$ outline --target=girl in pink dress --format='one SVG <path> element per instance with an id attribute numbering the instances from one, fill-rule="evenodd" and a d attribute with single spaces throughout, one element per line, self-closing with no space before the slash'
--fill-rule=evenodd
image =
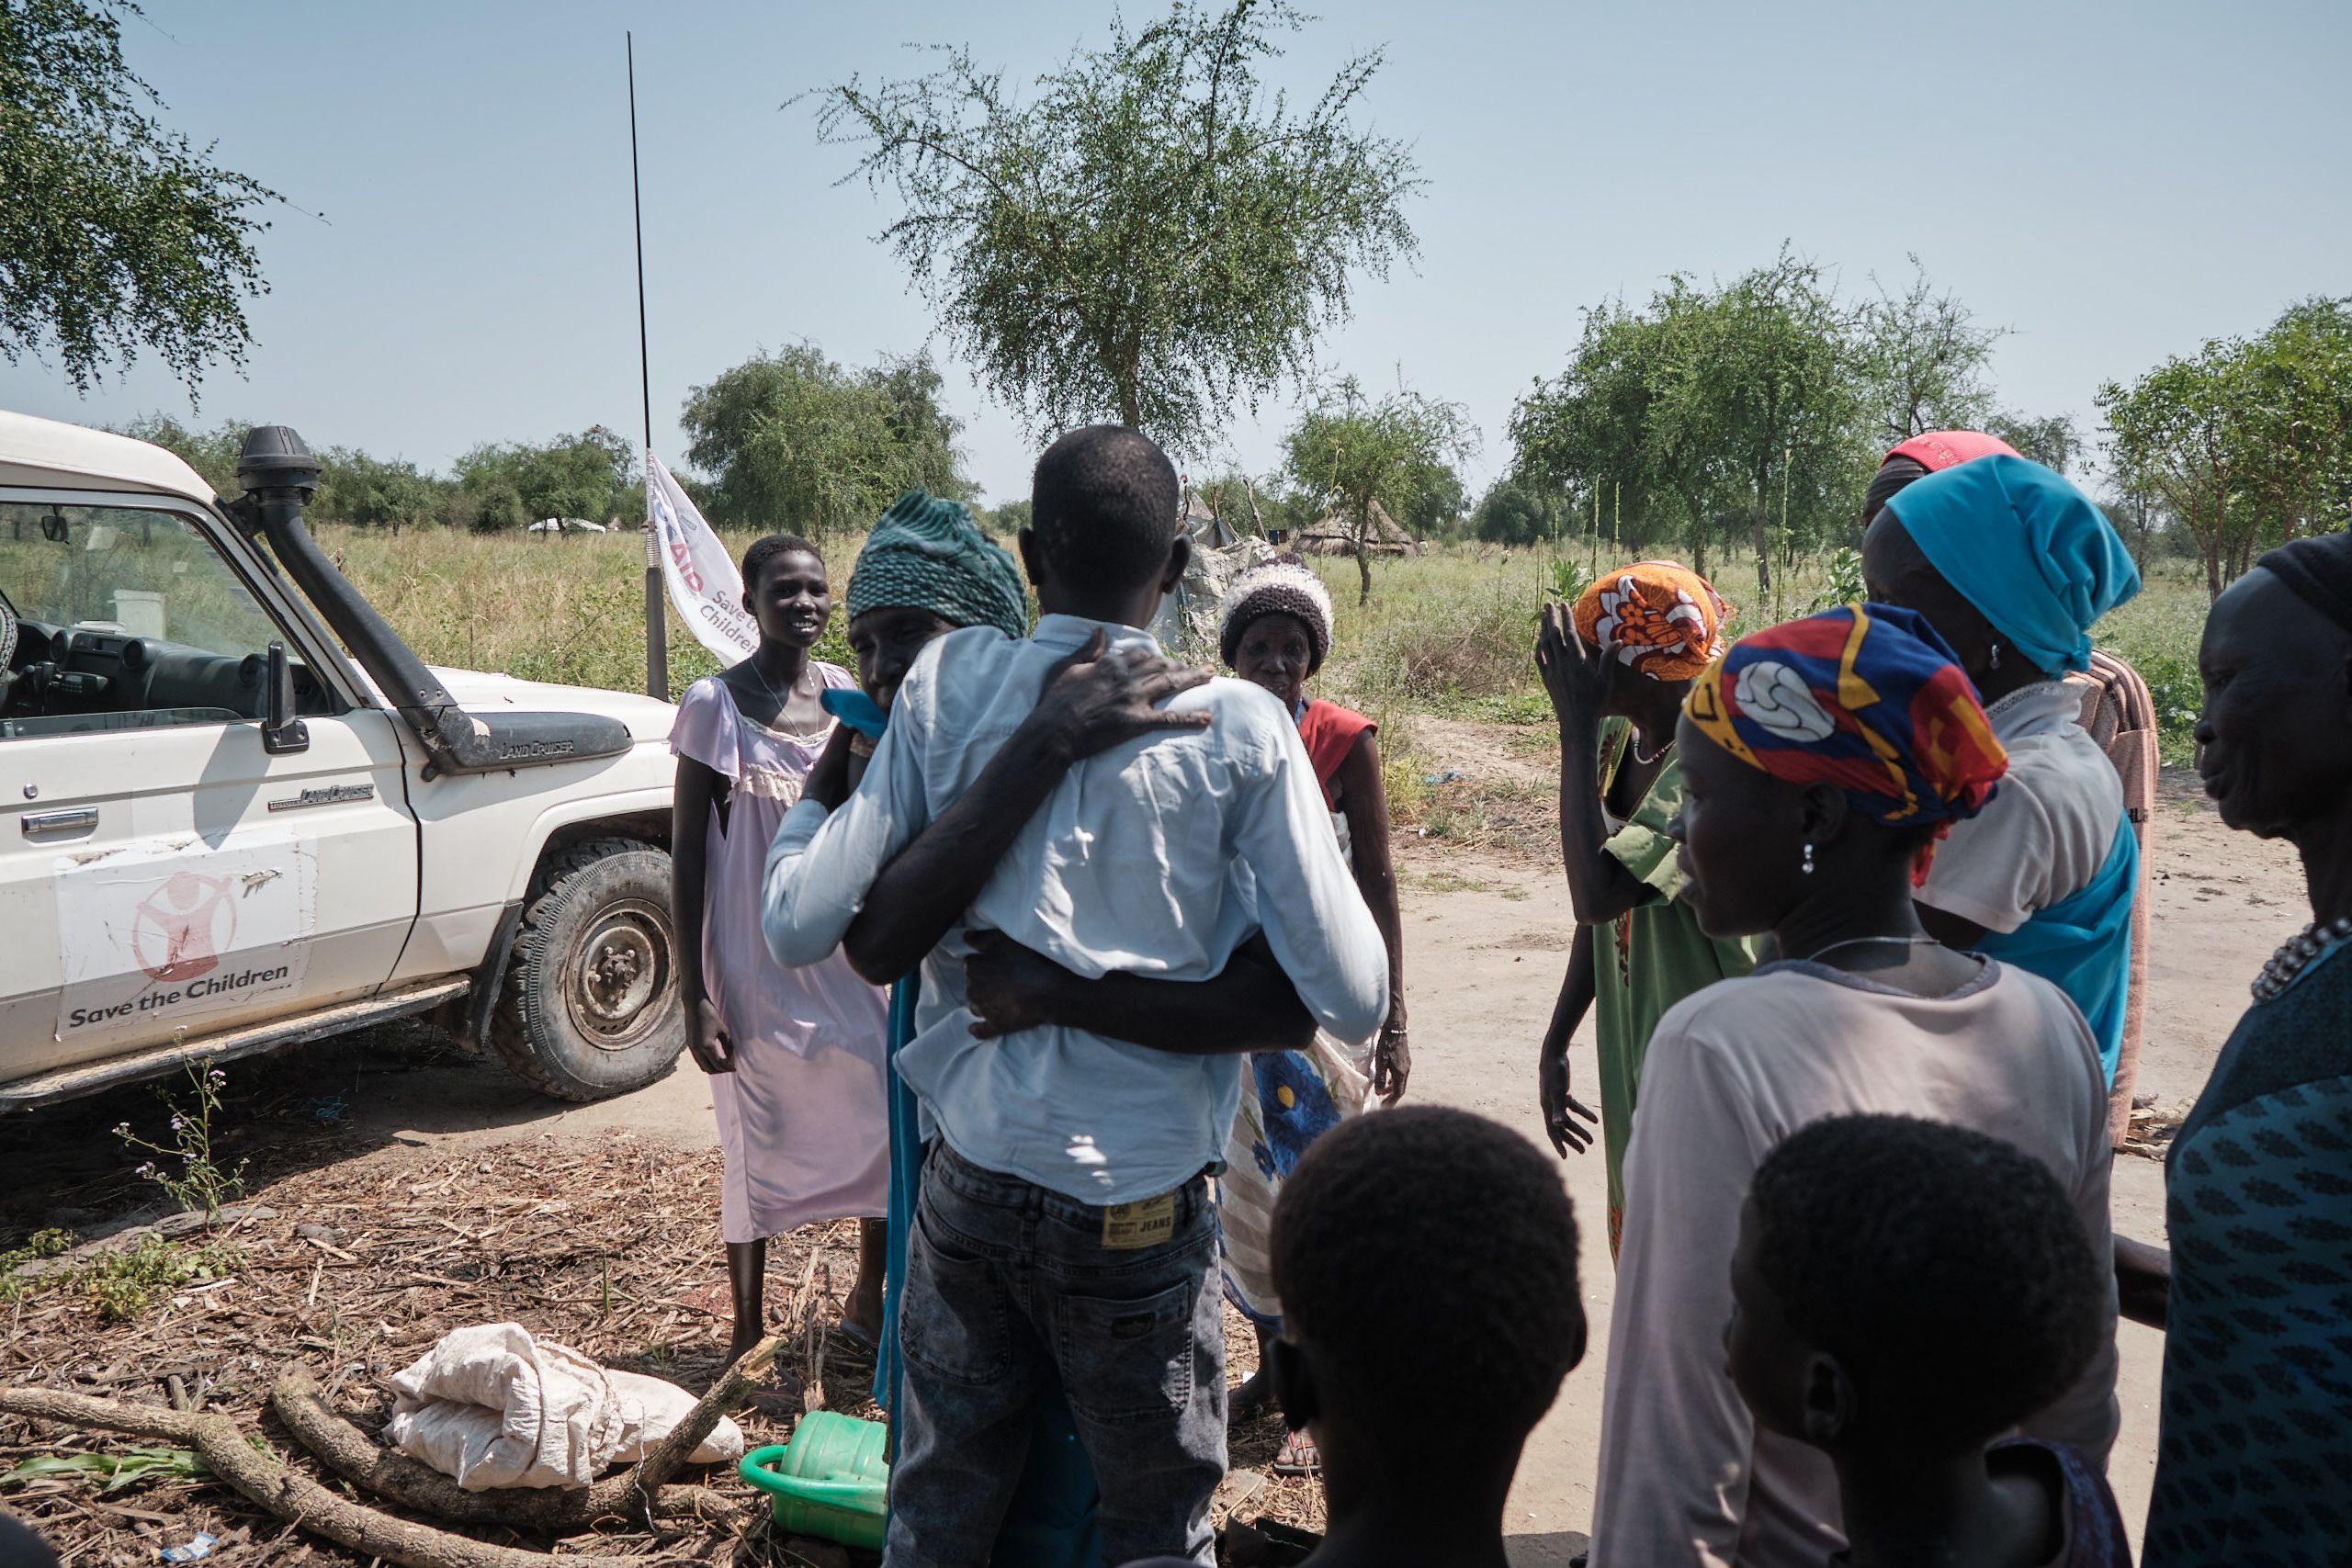
<path id="1" fill-rule="evenodd" d="M 858 978 L 840 952 L 807 969 L 783 969 L 769 956 L 760 927 L 761 887 L 768 845 L 834 727 L 819 702 L 823 690 L 856 686 L 849 671 L 808 657 L 832 610 L 824 565 L 813 546 L 793 536 L 770 536 L 752 544 L 742 563 L 745 599 L 762 636 L 751 659 L 687 688 L 671 732 L 678 764 L 673 811 L 673 905 L 691 1051 L 708 1077 L 725 1161 L 721 1215 L 734 1311 L 733 1356 L 760 1338 L 766 1239 L 811 1222 L 851 1216 L 862 1219 L 860 1269 L 844 1311 L 843 1335 L 870 1344 L 880 1325 L 888 1139 L 884 1084 L 886 994 Z"/>

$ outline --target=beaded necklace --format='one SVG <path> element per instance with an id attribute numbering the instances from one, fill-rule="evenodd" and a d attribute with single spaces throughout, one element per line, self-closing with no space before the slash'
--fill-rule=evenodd
<path id="1" fill-rule="evenodd" d="M 2352 938 L 2352 918 L 2339 918 L 2324 926 L 2316 921 L 2308 924 L 2301 932 L 2279 946 L 2250 987 L 2256 1003 L 2267 1002 L 2284 992 L 2317 958 L 2335 944 Z"/>

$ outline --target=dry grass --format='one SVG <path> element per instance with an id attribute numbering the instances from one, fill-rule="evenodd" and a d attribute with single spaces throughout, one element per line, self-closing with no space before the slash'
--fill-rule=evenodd
<path id="1" fill-rule="evenodd" d="M 226 1092 L 224 1142 L 254 1160 L 250 1193 L 222 1234 L 169 1244 L 212 1249 L 217 1266 L 123 1321 L 64 1282 L 92 1254 L 130 1251 L 153 1232 L 138 1225 L 15 1275 L 17 1289 L 0 1292 L 0 1382 L 232 1414 L 301 1469 L 315 1468 L 266 1408 L 271 1384 L 289 1367 L 308 1369 L 334 1407 L 373 1434 L 390 1416 L 389 1378 L 455 1326 L 510 1320 L 613 1366 L 661 1376 L 699 1393 L 721 1372 L 730 1320 L 718 1221 L 721 1156 L 615 1132 L 591 1140 L 549 1134 L 465 1153 L 373 1144 L 317 1109 L 343 1101 L 298 1053 L 242 1067 Z M 108 1493 L 97 1478 L 65 1474 L 0 1486 L 0 1505 L 29 1521 L 74 1565 L 145 1563 L 203 1530 L 255 1564 L 311 1561 L 363 1568 L 366 1558 L 290 1531 L 225 1487 L 169 1466 Z M 104 1123 L 128 1101 L 60 1107 L 34 1129 L 40 1175 L 0 1195 L 0 1240 L 61 1220 L 96 1235 L 145 1193 Z M 772 1532 L 760 1499 L 722 1468 L 696 1476 L 738 1503 L 722 1517 L 596 1538 L 594 1551 L 657 1560 L 788 1567 L 831 1556 Z M 739 1419 L 752 1446 L 786 1441 L 823 1357 L 824 1407 L 871 1419 L 870 1361 L 845 1366 L 829 1340 L 804 1335 L 779 1359 L 777 1379 Z M 770 1246 L 769 1326 L 788 1326 L 796 1281 L 808 1280 L 814 1325 L 836 1324 L 856 1269 L 858 1227 L 849 1220 L 795 1232 Z M 126 1453 L 132 1440 L 0 1417 L 0 1475 L 30 1458 Z M 1271 1478 L 1238 1511 L 1319 1529 L 1320 1484 Z M 424 1030 L 396 1025 L 366 1053 L 374 1068 L 447 1067 L 450 1053 Z M 1264 1467 L 1281 1441 L 1271 1416 L 1233 1430 L 1234 1465 Z M 1255 1368 L 1254 1335 L 1229 1308 L 1227 1333 L 1236 1379 Z M 527 1533 L 469 1529 L 500 1544 L 540 1545 Z"/>
<path id="2" fill-rule="evenodd" d="M 1552 806 L 1542 794 L 1480 778 L 1462 788 L 1424 784 L 1446 771 L 1443 754 L 1425 744 L 1414 719 L 1426 715 L 1510 726 L 1507 744 L 1531 757 L 1550 747 L 1551 713 L 1531 665 L 1536 618 L 1552 579 L 1550 553 L 1461 546 L 1374 564 L 1373 602 L 1361 606 L 1353 561 L 1322 557 L 1312 562 L 1333 592 L 1334 647 L 1317 690 L 1365 711 L 1379 722 L 1392 817 L 1403 827 L 1446 841 L 1548 860 Z M 525 679 L 642 690 L 642 539 L 636 534 L 540 539 L 429 530 L 401 535 L 330 527 L 321 539 L 398 629 L 431 662 L 504 671 Z M 2143 594 L 2101 625 L 2098 635 L 2147 676 L 2165 727 L 2165 761 L 2185 761 L 2198 696 L 2194 658 L 2206 604 L 2200 579 L 2175 562 L 2152 570 Z M 1814 608 L 1826 590 L 1822 562 L 1800 558 L 1762 608 L 1742 602 L 1734 633 Z M 718 666 L 669 612 L 670 694 Z M 839 585 L 863 537 L 846 535 L 824 546 Z M 837 663 L 851 662 L 838 615 L 818 651 Z M 1724 565 L 1726 584 L 1750 577 L 1747 562 Z M 737 556 L 751 541 L 747 534 L 728 538 Z"/>

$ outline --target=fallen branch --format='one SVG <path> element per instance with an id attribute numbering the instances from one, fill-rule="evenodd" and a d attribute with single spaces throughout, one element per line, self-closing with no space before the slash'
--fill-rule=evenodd
<path id="1" fill-rule="evenodd" d="M 411 1568 L 549 1568 L 546 1553 L 493 1545 L 389 1516 L 351 1501 L 266 1455 L 234 1419 L 227 1415 L 184 1413 L 50 1389 L 0 1389 L 0 1413 L 170 1440 L 195 1449 L 220 1479 L 274 1516 L 357 1552 Z M 564 1555 L 564 1568 L 649 1568 L 647 1557 Z"/>
<path id="2" fill-rule="evenodd" d="M 458 1524 L 495 1525 L 565 1535 L 585 1529 L 602 1519 L 623 1517 L 630 1496 L 627 1474 L 585 1489 L 528 1488 L 469 1491 L 445 1474 L 382 1445 L 327 1406 L 310 1373 L 297 1369 L 283 1374 L 272 1390 L 271 1405 L 289 1432 L 325 1466 L 353 1483 L 397 1504 Z M 654 1507 L 662 1517 L 721 1517 L 731 1505 L 721 1494 L 700 1486 L 676 1488 L 659 1497 Z"/>
<path id="3" fill-rule="evenodd" d="M 743 1354 L 701 1398 L 690 1413 L 626 1475 L 590 1489 L 592 1496 L 604 1485 L 618 1485 L 621 1497 L 633 1506 L 626 1510 L 631 1517 L 649 1518 L 655 1493 L 679 1470 L 728 1411 L 741 1405 L 756 1383 L 768 1374 L 784 1342 L 781 1335 L 768 1335 Z"/>

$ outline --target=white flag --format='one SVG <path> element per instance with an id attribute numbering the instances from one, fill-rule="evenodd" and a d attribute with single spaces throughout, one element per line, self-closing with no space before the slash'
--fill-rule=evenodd
<path id="1" fill-rule="evenodd" d="M 649 547 L 656 547 L 672 604 L 705 649 L 729 665 L 749 658 L 758 646 L 759 633 L 755 620 L 743 604 L 741 575 L 724 546 L 664 466 L 648 453 Z"/>

